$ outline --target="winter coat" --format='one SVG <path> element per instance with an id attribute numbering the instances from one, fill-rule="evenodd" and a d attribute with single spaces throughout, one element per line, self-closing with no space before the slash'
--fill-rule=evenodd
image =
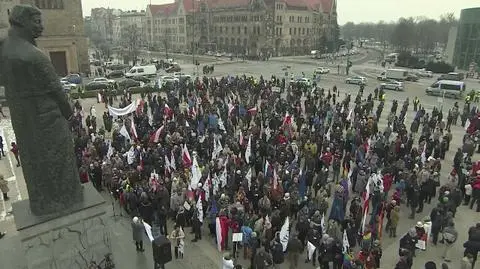
<path id="1" fill-rule="evenodd" d="M 362 193 L 366 190 L 365 189 L 367 182 L 368 179 L 366 174 L 363 172 L 359 172 L 357 176 L 357 180 L 354 188 L 356 193 Z"/>
<path id="2" fill-rule="evenodd" d="M 137 242 L 139 241 L 143 241 L 145 231 L 145 227 L 144 227 L 143 223 L 139 222 L 137 223 L 133 223 L 133 221 L 131 225 L 132 227 L 132 232 L 133 240 Z"/>
<path id="3" fill-rule="evenodd" d="M 7 193 L 9 192 L 8 181 L 7 182 L 4 178 L 0 178 L 0 191 L 3 193 Z"/>

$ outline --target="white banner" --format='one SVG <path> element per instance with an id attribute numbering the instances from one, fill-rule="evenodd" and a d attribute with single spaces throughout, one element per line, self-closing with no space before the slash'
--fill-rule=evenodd
<path id="1" fill-rule="evenodd" d="M 280 231 L 280 241 L 283 247 L 283 251 L 285 252 L 286 251 L 289 239 L 289 217 L 287 217 Z"/>
<path id="2" fill-rule="evenodd" d="M 131 113 L 135 111 L 137 107 L 137 102 L 133 102 L 127 106 L 123 108 L 117 108 L 110 106 L 108 106 L 108 108 L 110 115 L 115 116 L 123 116 Z"/>
<path id="3" fill-rule="evenodd" d="M 313 257 L 313 254 L 316 248 L 309 240 L 307 243 L 307 250 L 308 256 L 308 260 L 311 261 Z"/>
<path id="4" fill-rule="evenodd" d="M 144 222 L 143 222 L 147 235 L 150 241 L 153 242 L 154 240 L 154 238 L 152 232 L 152 228 L 148 223 Z"/>

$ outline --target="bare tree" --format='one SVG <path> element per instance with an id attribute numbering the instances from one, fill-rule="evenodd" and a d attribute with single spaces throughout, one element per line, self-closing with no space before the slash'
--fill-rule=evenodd
<path id="1" fill-rule="evenodd" d="M 133 24 L 134 25 L 129 25 L 123 28 L 121 32 L 121 38 L 123 45 L 126 49 L 126 55 L 130 61 L 132 59 L 133 65 L 137 65 L 136 64 L 139 53 L 139 48 L 141 44 L 141 39 L 142 37 L 141 32 L 137 25 Z"/>

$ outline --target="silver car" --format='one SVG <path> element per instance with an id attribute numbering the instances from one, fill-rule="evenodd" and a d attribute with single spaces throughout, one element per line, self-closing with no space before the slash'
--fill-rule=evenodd
<path id="1" fill-rule="evenodd" d="M 365 85 L 367 84 L 367 79 L 365 77 L 359 76 L 354 76 L 350 77 L 345 80 L 346 84 L 350 84 Z"/>
<path id="2" fill-rule="evenodd" d="M 380 84 L 380 89 L 388 89 L 398 91 L 404 91 L 404 86 L 403 82 L 401 82 L 394 80 L 388 80 Z"/>

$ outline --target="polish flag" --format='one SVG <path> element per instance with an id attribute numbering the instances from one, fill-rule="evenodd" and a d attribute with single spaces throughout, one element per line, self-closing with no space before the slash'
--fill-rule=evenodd
<path id="1" fill-rule="evenodd" d="M 171 169 L 174 171 L 176 170 L 176 162 L 175 157 L 173 151 L 171 151 L 170 164 Z"/>
<path id="2" fill-rule="evenodd" d="M 257 107 L 254 107 L 247 110 L 247 112 L 251 115 L 255 115 L 258 111 Z"/>
<path id="3" fill-rule="evenodd" d="M 184 146 L 182 150 L 182 158 L 183 162 L 186 167 L 191 167 L 192 165 L 192 160 L 190 154 L 186 145 L 185 143 Z"/>
<path id="4" fill-rule="evenodd" d="M 273 188 L 275 191 L 278 187 L 278 176 L 275 168 L 273 171 Z"/>
<path id="5" fill-rule="evenodd" d="M 150 142 L 153 143 L 158 143 L 160 136 L 164 129 L 164 125 L 163 125 L 157 129 L 150 137 Z"/>
<path id="6" fill-rule="evenodd" d="M 130 131 L 133 135 L 135 139 L 138 139 L 138 137 L 135 125 L 133 118 L 132 117 L 131 122 Z"/>
<path id="7" fill-rule="evenodd" d="M 244 143 L 244 139 L 243 132 L 240 132 L 239 141 L 239 145 L 241 145 L 241 147 Z"/>
<path id="8" fill-rule="evenodd" d="M 233 104 L 229 103 L 228 104 L 228 116 L 231 116 L 231 114 L 233 111 L 235 107 Z"/>
<path id="9" fill-rule="evenodd" d="M 283 118 L 283 123 L 281 124 L 286 125 L 291 125 L 292 123 L 292 116 L 287 112 L 285 115 L 284 120 Z"/>
<path id="10" fill-rule="evenodd" d="M 171 164 L 167 156 L 165 154 L 164 159 L 165 157 L 165 162 L 164 166 L 165 170 L 165 174 L 168 174 L 166 173 L 170 174 L 171 172 Z"/>
<path id="11" fill-rule="evenodd" d="M 140 100 L 138 103 L 138 105 L 136 109 L 136 114 L 138 115 L 142 113 L 144 109 L 145 100 L 144 102 L 144 100 Z"/>
<path id="12" fill-rule="evenodd" d="M 164 109 L 164 114 L 165 114 L 167 118 L 172 118 L 173 114 L 173 110 L 167 105 L 169 104 L 165 104 Z"/>

